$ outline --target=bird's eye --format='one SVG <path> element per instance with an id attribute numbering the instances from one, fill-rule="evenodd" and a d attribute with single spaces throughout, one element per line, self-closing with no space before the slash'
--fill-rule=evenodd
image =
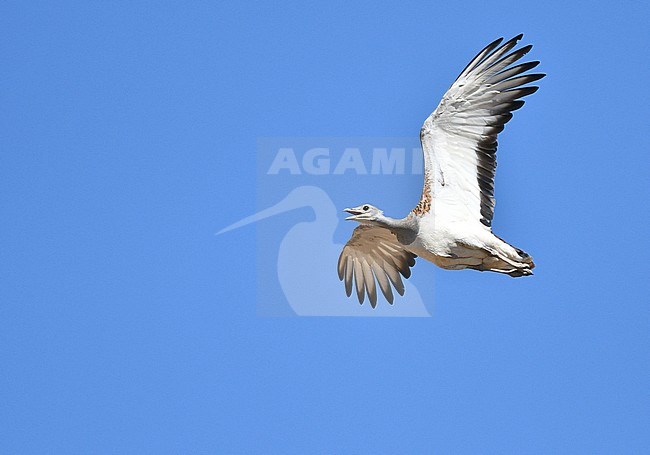
<path id="1" fill-rule="evenodd" d="M 367 205 L 366 204 L 363 208 L 364 211 L 368 211 L 369 210 L 369 206 Z"/>

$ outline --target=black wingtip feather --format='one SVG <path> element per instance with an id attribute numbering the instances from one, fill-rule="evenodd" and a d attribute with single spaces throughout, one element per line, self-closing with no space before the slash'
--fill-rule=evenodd
<path id="1" fill-rule="evenodd" d="M 526 82 L 524 83 L 528 83 L 536 81 L 541 79 L 545 77 L 547 75 L 544 73 L 534 73 L 523 77 L 527 77 Z"/>
<path id="2" fill-rule="evenodd" d="M 489 55 L 500 45 L 503 40 L 503 37 L 500 37 L 492 42 L 486 46 L 479 52 L 470 61 L 460 73 L 457 79 L 464 75 L 469 69 L 474 67 L 478 65 L 485 60 L 485 58 Z"/>
<path id="3" fill-rule="evenodd" d="M 513 93 L 517 92 L 517 98 L 527 96 L 536 92 L 539 88 L 538 86 L 527 86 L 509 90 L 506 91 L 506 93 Z"/>
<path id="4" fill-rule="evenodd" d="M 510 46 L 514 46 L 515 45 L 523 38 L 523 34 L 520 34 L 508 40 L 502 47 Z"/>
<path id="5" fill-rule="evenodd" d="M 499 46 L 504 39 L 504 37 L 499 37 L 485 47 L 481 52 L 489 48 L 495 48 Z"/>
<path id="6" fill-rule="evenodd" d="M 497 63 L 507 59 L 513 58 L 513 62 L 518 60 L 522 58 L 524 56 L 531 50 L 533 46 L 529 44 L 512 52 L 505 56 L 500 59 Z"/>
<path id="7" fill-rule="evenodd" d="M 522 100 L 516 100 L 512 102 L 511 101 L 509 108 L 511 112 L 515 111 L 519 109 L 524 106 L 525 102 Z"/>

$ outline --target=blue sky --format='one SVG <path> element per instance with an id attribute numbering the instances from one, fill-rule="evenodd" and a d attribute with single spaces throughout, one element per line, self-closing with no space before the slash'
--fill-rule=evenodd
<path id="1" fill-rule="evenodd" d="M 648 309 L 648 157 L 650 9 L 643 2 L 577 3 L 466 2 L 327 3 L 163 2 L 4 2 L 0 5 L 1 103 L 0 207 L 3 218 L 0 248 L 0 440 L 7 453 L 638 453 L 649 447 L 650 313 Z M 534 278 L 518 279 L 472 272 L 445 272 L 420 260 L 411 278 L 434 313 L 432 319 L 259 317 L 257 310 L 255 225 L 215 237 L 217 230 L 256 211 L 256 139 L 262 137 L 412 137 L 469 58 L 493 38 L 521 33 L 536 46 L 530 55 L 548 76 L 500 137 L 494 232 L 532 253 L 538 265 Z M 363 202 L 362 196 L 396 212 L 398 203 L 360 180 L 364 195 L 341 187 L 347 206 Z M 310 213 L 304 210 L 270 221 L 280 233 Z M 336 238 L 343 242 L 352 225 L 339 224 Z M 418 191 L 417 175 L 405 183 Z"/>

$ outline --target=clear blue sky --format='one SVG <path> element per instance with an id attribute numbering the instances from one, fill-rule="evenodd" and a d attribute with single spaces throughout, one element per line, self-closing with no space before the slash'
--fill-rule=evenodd
<path id="1" fill-rule="evenodd" d="M 268 4 L 212 2 L 15 2 L 0 4 L 0 214 L 0 447 L 7 453 L 642 453 L 650 447 L 650 322 L 648 277 L 650 68 L 650 10 L 645 2 L 531 2 L 404 2 L 391 6 L 345 2 Z M 256 211 L 256 137 L 412 137 L 469 57 L 493 38 L 521 33 L 536 46 L 530 57 L 542 60 L 543 87 L 513 119 L 500 141 L 495 232 L 533 253 L 538 265 L 535 277 L 517 280 L 472 272 L 446 272 L 420 261 L 412 278 L 426 302 L 435 302 L 432 319 L 259 317 L 256 313 L 254 226 L 215 238 L 217 229 Z M 353 191 L 347 204 L 360 203 Z"/>

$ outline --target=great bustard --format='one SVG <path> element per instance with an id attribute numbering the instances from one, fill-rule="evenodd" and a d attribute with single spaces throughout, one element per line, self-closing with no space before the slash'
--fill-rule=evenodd
<path id="1" fill-rule="evenodd" d="M 538 65 L 538 61 L 513 65 L 533 47 L 528 45 L 509 53 L 524 35 L 519 35 L 501 45 L 503 38 L 498 39 L 487 46 L 468 64 L 445 94 L 437 108 L 425 121 L 421 129 L 420 136 L 424 157 L 424 185 L 420 202 L 405 218 L 397 219 L 384 216 L 382 211 L 370 204 L 344 209 L 352 215 L 346 218 L 360 223 L 343 249 L 338 262 L 338 276 L 344 281 L 347 295 L 351 295 L 354 281 L 359 302 L 363 302 L 366 293 L 373 308 L 377 301 L 376 282 L 389 303 L 393 302 L 392 286 L 403 296 L 404 288 L 400 274 L 407 279 L 418 255 L 445 269 L 457 270 L 466 268 L 503 273 L 515 277 L 531 275 L 535 264 L 527 253 L 507 243 L 492 233 L 491 226 L 495 204 L 494 193 L 494 180 L 496 165 L 497 136 L 512 117 L 512 112 L 524 106 L 522 98 L 535 92 L 539 87 L 526 85 L 542 78 L 544 73 L 524 74 Z"/>

